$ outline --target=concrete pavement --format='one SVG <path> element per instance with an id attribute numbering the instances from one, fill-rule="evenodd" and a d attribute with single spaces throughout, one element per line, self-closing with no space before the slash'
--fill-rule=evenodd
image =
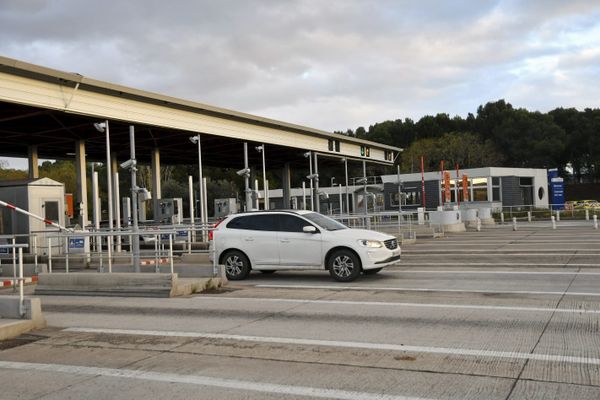
<path id="1" fill-rule="evenodd" d="M 405 247 L 402 264 L 348 284 L 334 283 L 325 272 L 279 272 L 269 276 L 254 272 L 249 279 L 211 293 L 180 298 L 150 299 L 75 297 L 42 297 L 44 314 L 51 328 L 36 332 L 44 338 L 33 343 L 0 351 L 0 398 L 41 399 L 131 399 L 188 398 L 267 399 L 276 398 L 399 399 L 600 399 L 600 234 L 592 229 L 575 228 L 510 231 L 509 227 L 489 227 L 480 232 L 459 233 Z"/>

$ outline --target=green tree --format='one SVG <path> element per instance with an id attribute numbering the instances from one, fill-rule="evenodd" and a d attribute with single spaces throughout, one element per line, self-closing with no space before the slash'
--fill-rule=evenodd
<path id="1" fill-rule="evenodd" d="M 493 165 L 493 166 L 502 164 L 502 155 L 495 147 L 491 141 L 483 141 L 475 134 L 467 132 L 454 132 L 445 134 L 438 138 L 428 138 L 415 141 L 401 154 L 401 170 L 405 172 L 418 172 L 420 169 L 420 157 L 424 156 L 424 166 L 426 171 L 434 171 L 439 169 L 440 161 L 445 160 L 448 169 L 453 169 L 456 163 L 462 168 L 473 168 Z"/>

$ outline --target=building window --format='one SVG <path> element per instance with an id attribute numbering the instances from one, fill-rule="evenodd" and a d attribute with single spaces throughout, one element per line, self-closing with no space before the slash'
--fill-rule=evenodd
<path id="1" fill-rule="evenodd" d="M 45 219 L 58 223 L 59 221 L 59 203 L 56 201 L 45 201 L 44 204 L 44 213 Z"/>
<path id="2" fill-rule="evenodd" d="M 422 204 L 421 195 L 421 191 L 415 188 L 416 189 L 403 189 L 401 196 L 402 202 L 402 206 L 420 205 Z M 399 192 L 389 193 L 390 199 L 390 207 L 399 207 L 398 201 L 399 197 Z"/>
<path id="3" fill-rule="evenodd" d="M 498 177 L 492 177 L 492 201 L 502 201 L 501 194 L 500 178 Z"/>
<path id="4" fill-rule="evenodd" d="M 473 201 L 488 201 L 488 190 L 487 186 L 488 182 L 488 178 L 472 178 L 471 182 L 473 190 Z"/>
<path id="5" fill-rule="evenodd" d="M 370 157 L 370 147 L 368 146 L 364 146 L 364 145 L 360 147 L 360 155 L 364 157 Z"/>
<path id="6" fill-rule="evenodd" d="M 335 139 L 329 139 L 328 142 L 328 147 L 329 151 L 341 152 L 340 151 L 340 141 Z"/>
<path id="7" fill-rule="evenodd" d="M 394 153 L 393 151 L 385 150 L 384 152 L 384 156 L 386 161 L 394 161 Z"/>

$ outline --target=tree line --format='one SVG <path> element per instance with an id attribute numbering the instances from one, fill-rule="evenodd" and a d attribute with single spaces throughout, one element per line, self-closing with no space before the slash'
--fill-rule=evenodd
<path id="1" fill-rule="evenodd" d="M 502 99 L 479 106 L 475 115 L 470 112 L 466 118 L 458 116 L 452 118 L 447 114 L 427 115 L 415 122 L 410 118 L 384 121 L 365 128 L 361 127 L 338 133 L 400 147 L 404 149 L 400 156 L 400 164 L 403 172 L 420 172 L 420 157 L 424 157 L 425 171 L 438 170 L 440 161 L 444 160 L 451 165 L 459 164 L 461 168 L 473 168 L 487 166 L 537 168 L 557 168 L 565 175 L 572 174 L 575 181 L 597 181 L 600 177 L 600 109 L 586 109 L 582 111 L 572 108 L 558 108 L 546 113 L 517 108 Z"/>

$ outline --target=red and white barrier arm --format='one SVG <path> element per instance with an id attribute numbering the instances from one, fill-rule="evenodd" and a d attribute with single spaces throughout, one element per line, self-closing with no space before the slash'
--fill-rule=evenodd
<path id="1" fill-rule="evenodd" d="M 43 222 L 47 225 L 50 225 L 59 229 L 67 231 L 72 231 L 72 229 L 62 226 L 52 221 L 42 217 L 20 208 L 12 204 L 0 200 L 0 206 L 4 206 L 8 208 L 15 211 L 26 215 L 39 220 Z"/>

